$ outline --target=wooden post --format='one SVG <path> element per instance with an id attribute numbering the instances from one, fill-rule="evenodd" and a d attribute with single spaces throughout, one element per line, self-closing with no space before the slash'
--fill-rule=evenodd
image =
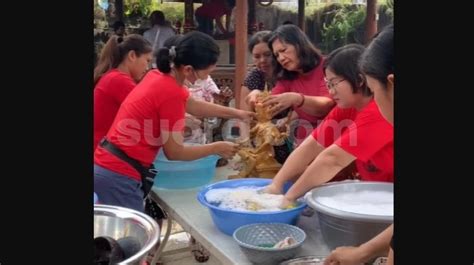
<path id="1" fill-rule="evenodd" d="M 298 25 L 303 32 L 305 32 L 305 0 L 298 0 Z"/>
<path id="2" fill-rule="evenodd" d="M 235 56 L 236 62 L 235 69 L 234 86 L 235 104 L 236 108 L 240 108 L 240 96 L 241 86 L 245 77 L 247 68 L 247 41 L 248 35 L 247 30 L 248 24 L 247 26 L 248 2 L 246 1 L 236 1 L 236 30 L 235 35 L 236 43 Z"/>
<path id="3" fill-rule="evenodd" d="M 370 42 L 373 36 L 376 34 L 377 30 L 377 0 L 367 0 L 367 6 L 365 22 L 365 34 L 366 32 L 365 38 L 365 42 L 366 44 Z"/>
<path id="4" fill-rule="evenodd" d="M 185 0 L 185 5 L 184 9 L 185 15 L 185 19 L 183 29 L 183 34 L 195 29 L 194 24 L 194 19 L 193 0 Z"/>

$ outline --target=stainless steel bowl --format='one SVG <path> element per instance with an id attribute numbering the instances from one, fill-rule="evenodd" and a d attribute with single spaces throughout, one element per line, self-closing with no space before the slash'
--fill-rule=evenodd
<path id="1" fill-rule="evenodd" d="M 379 215 L 361 214 L 349 212 L 327 206 L 322 204 L 317 200 L 320 196 L 329 197 L 337 194 L 360 191 L 385 191 L 393 193 L 393 183 L 360 181 L 344 181 L 325 184 L 313 189 L 305 195 L 305 199 L 309 206 L 315 210 L 317 214 L 323 238 L 330 249 L 334 249 L 340 246 L 357 246 L 369 240 L 381 232 L 393 222 L 393 215 Z"/>
<path id="2" fill-rule="evenodd" d="M 158 242 L 160 233 L 160 227 L 152 218 L 145 214 L 131 209 L 109 205 L 95 204 L 94 207 L 94 238 L 102 236 L 107 236 L 117 240 L 127 237 L 132 237 L 136 239 L 140 242 L 141 248 L 139 251 L 125 260 L 116 264 L 125 265 L 141 265 L 146 259 L 147 255 Z"/>
<path id="3" fill-rule="evenodd" d="M 296 258 L 280 263 L 280 265 L 323 265 L 324 263 L 325 256 L 302 256 L 304 257 L 300 257 Z"/>

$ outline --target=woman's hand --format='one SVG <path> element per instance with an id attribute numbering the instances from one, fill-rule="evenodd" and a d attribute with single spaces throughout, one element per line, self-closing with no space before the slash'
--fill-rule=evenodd
<path id="1" fill-rule="evenodd" d="M 302 102 L 301 101 L 301 95 L 298 93 L 290 92 L 286 92 L 288 93 L 284 93 L 270 96 L 264 100 L 263 101 L 263 106 L 265 107 L 270 106 L 269 110 L 270 110 L 273 116 L 286 109 L 293 106 L 293 105 L 297 105 Z"/>
<path id="2" fill-rule="evenodd" d="M 263 193 L 276 194 L 283 194 L 283 190 L 282 188 L 277 186 L 276 184 L 272 182 L 272 183 L 267 186 L 263 189 L 262 190 Z"/>
<path id="3" fill-rule="evenodd" d="M 250 121 L 256 118 L 256 113 L 254 112 L 242 110 L 236 109 L 235 108 L 236 112 L 236 118 L 237 118 L 244 121 Z"/>
<path id="4" fill-rule="evenodd" d="M 230 86 L 227 86 L 221 90 L 221 95 L 225 98 L 231 98 L 233 95 L 233 91 L 228 87 Z"/>
<path id="5" fill-rule="evenodd" d="M 289 209 L 296 207 L 296 201 L 290 200 L 286 198 L 288 197 L 284 196 L 283 200 L 280 206 L 279 207 L 279 208 L 284 210 Z"/>
<path id="6" fill-rule="evenodd" d="M 325 265 L 360 265 L 364 264 L 363 255 L 359 247 L 355 247 L 343 246 L 344 247 L 339 247 L 332 251 L 330 255 L 325 259 L 324 264 Z"/>
<path id="7" fill-rule="evenodd" d="M 211 143 L 214 149 L 214 153 L 224 158 L 229 159 L 230 159 L 237 153 L 239 145 L 231 142 L 221 141 L 217 142 Z"/>
<path id="8" fill-rule="evenodd" d="M 249 107 L 250 106 L 253 110 L 257 102 L 257 98 L 261 93 L 262 92 L 256 89 L 254 90 L 253 90 L 246 96 L 245 101 Z"/>

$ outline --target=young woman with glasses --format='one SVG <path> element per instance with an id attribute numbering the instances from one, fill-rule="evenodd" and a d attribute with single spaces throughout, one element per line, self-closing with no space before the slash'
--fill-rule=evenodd
<path id="1" fill-rule="evenodd" d="M 393 113 L 394 91 L 394 83 L 395 81 L 394 70 L 393 25 L 388 25 L 380 34 L 375 37 L 362 56 L 360 62 L 360 66 L 370 88 L 374 95 L 374 99 L 379 108 L 382 115 L 387 121 L 393 125 L 394 119 Z M 393 233 L 394 229 L 393 224 L 370 240 L 358 246 L 348 246 L 336 248 L 326 259 L 324 265 L 349 265 L 365 263 L 377 257 L 389 255 L 388 256 L 386 265 L 394 265 L 393 254 Z"/>
<path id="2" fill-rule="evenodd" d="M 282 193 L 284 183 L 289 180 L 298 179 L 285 195 L 282 207 L 286 207 L 292 204 L 309 190 L 331 180 L 343 169 L 354 161 L 361 180 L 393 182 L 393 128 L 382 116 L 373 98 L 373 94 L 367 86 L 365 78 L 358 68 L 358 61 L 364 51 L 364 47 L 360 45 L 350 44 L 335 50 L 327 57 L 324 64 L 325 78 L 332 97 L 337 105 L 327 116 L 319 126 L 290 156 L 266 190 L 271 193 Z"/>

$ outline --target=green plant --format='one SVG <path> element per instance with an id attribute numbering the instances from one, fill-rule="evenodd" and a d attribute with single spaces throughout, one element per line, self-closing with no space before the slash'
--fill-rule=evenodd
<path id="1" fill-rule="evenodd" d="M 157 9 L 162 10 L 166 17 L 166 20 L 170 21 L 174 23 L 178 21 L 184 22 L 184 3 L 175 3 L 171 4 L 169 3 L 167 4 L 163 4 Z"/>
<path id="2" fill-rule="evenodd" d="M 393 18 L 394 12 L 394 0 L 387 0 L 385 6 L 386 6 L 385 13 L 391 17 Z"/>
<path id="3" fill-rule="evenodd" d="M 125 0 L 124 3 L 124 14 L 129 17 L 146 17 L 151 12 L 152 0 Z"/>
<path id="4" fill-rule="evenodd" d="M 329 23 L 323 22 L 322 33 L 324 49 L 329 52 L 336 48 L 347 44 L 354 41 L 356 31 L 363 25 L 365 18 L 366 13 L 365 6 L 344 5 L 341 8 L 335 9 L 329 12 L 334 12 L 334 16 Z"/>

